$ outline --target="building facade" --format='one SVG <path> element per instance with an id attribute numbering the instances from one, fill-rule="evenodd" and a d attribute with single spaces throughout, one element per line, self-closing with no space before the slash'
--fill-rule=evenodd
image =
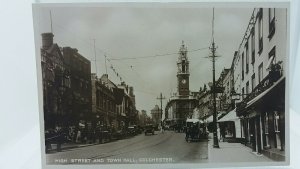
<path id="1" fill-rule="evenodd" d="M 84 124 L 91 128 L 92 114 L 91 108 L 92 102 L 91 78 L 91 65 L 90 61 L 80 54 L 77 49 L 69 47 L 63 47 L 62 50 L 64 62 L 65 72 L 69 72 L 70 82 L 70 89 L 65 91 L 66 97 L 62 100 L 66 103 L 62 103 L 68 105 L 66 110 L 68 113 L 68 123 L 70 123 L 70 126 L 76 126 L 80 123 Z"/>
<path id="2" fill-rule="evenodd" d="M 106 74 L 104 74 L 101 78 L 97 78 L 95 74 L 92 74 L 92 96 L 93 100 L 92 105 L 92 110 L 94 118 L 96 125 L 105 126 L 112 129 L 117 130 L 119 126 L 119 124 L 117 120 L 117 114 L 116 109 L 117 101 L 115 91 L 116 86 L 112 85 L 112 86 L 107 84 Z"/>
<path id="3" fill-rule="evenodd" d="M 155 126 L 159 126 L 161 124 L 162 116 L 162 110 L 158 107 L 160 106 L 156 105 L 155 106 L 151 111 L 151 115 L 153 123 Z"/>
<path id="4" fill-rule="evenodd" d="M 263 153 L 277 159 L 284 160 L 285 140 L 285 80 L 287 53 L 287 9 L 281 8 L 256 8 L 254 10 L 242 42 L 234 59 L 233 71 L 234 73 L 234 93 L 240 97 L 237 101 L 237 116 L 241 119 L 242 125 L 241 135 L 244 139 L 244 143 L 252 147 L 252 149 L 258 153 Z"/>
<path id="5" fill-rule="evenodd" d="M 65 112 L 66 108 L 62 106 L 63 99 L 65 96 L 65 91 L 70 89 L 70 80 L 69 73 L 65 72 L 63 55 L 60 48 L 57 44 L 53 43 L 53 39 L 54 35 L 51 33 L 42 33 L 42 46 L 40 50 L 41 54 L 41 68 L 42 72 L 43 94 L 43 103 L 45 131 L 46 130 L 55 128 L 55 126 L 64 124 L 63 118 L 67 117 L 66 116 L 67 112 Z"/>
<path id="6" fill-rule="evenodd" d="M 138 113 L 136 110 L 135 102 L 135 98 L 134 94 L 133 87 L 128 86 L 125 82 L 120 83 L 122 84 L 117 85 L 119 98 L 121 103 L 117 105 L 117 111 L 119 126 L 126 127 L 130 126 L 131 125 L 137 125 Z"/>
<path id="7" fill-rule="evenodd" d="M 188 117 L 192 117 L 194 109 L 196 107 L 197 103 L 196 99 L 191 93 L 189 89 L 189 78 L 190 74 L 189 69 L 189 61 L 187 55 L 187 48 L 184 44 L 184 42 L 182 42 L 182 44 L 180 48 L 179 53 L 177 64 L 177 93 L 170 98 L 166 105 L 165 110 L 165 122 L 166 124 L 171 126 L 176 124 L 183 125 Z"/>

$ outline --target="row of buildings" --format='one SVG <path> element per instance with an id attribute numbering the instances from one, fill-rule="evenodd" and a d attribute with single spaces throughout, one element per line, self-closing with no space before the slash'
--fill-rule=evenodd
<path id="1" fill-rule="evenodd" d="M 52 41 L 54 36 L 52 33 L 43 33 L 42 36 L 41 59 L 42 78 L 43 88 L 43 98 L 44 120 L 45 130 L 53 129 L 57 126 L 70 127 L 80 129 L 92 130 L 98 126 L 106 126 L 116 130 L 133 125 L 148 123 L 151 119 L 147 115 L 145 111 L 139 112 L 136 110 L 135 103 L 135 97 L 133 87 L 129 86 L 123 82 L 120 84 L 116 84 L 111 81 L 106 73 L 99 78 L 91 72 L 91 65 L 90 61 L 80 54 L 76 49 L 68 47 L 60 47 Z"/>
<path id="2" fill-rule="evenodd" d="M 241 43 L 233 54 L 231 66 L 223 69 L 216 83 L 216 96 L 218 120 L 218 125 L 220 129 L 220 135 L 224 140 L 231 141 L 240 142 L 250 147 L 259 154 L 264 154 L 276 160 L 284 160 L 285 158 L 285 99 L 286 65 L 288 59 L 287 44 L 288 31 L 287 16 L 287 9 L 283 8 L 254 8 L 252 15 Z M 179 54 L 177 79 L 178 77 L 178 89 L 177 94 L 170 98 L 165 109 L 165 123 L 168 124 L 180 123 L 190 117 L 197 118 L 207 122 L 209 128 L 213 119 L 213 99 L 211 87 L 211 83 L 200 88 L 199 92 L 190 92 L 188 86 L 189 79 L 188 62 L 186 55 L 186 51 L 182 45 Z"/>

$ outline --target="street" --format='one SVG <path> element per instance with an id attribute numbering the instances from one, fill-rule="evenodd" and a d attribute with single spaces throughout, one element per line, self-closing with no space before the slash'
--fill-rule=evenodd
<path id="1" fill-rule="evenodd" d="M 207 140 L 203 140 L 199 142 L 185 142 L 185 133 L 177 133 L 173 131 L 166 131 L 162 133 L 156 130 L 155 135 L 147 135 L 141 134 L 134 137 L 122 140 L 118 140 L 113 142 L 71 149 L 51 154 L 46 154 L 47 164 L 105 164 L 114 163 L 112 164 L 121 163 L 121 164 L 128 163 L 198 163 L 205 163 L 208 159 L 208 151 Z"/>

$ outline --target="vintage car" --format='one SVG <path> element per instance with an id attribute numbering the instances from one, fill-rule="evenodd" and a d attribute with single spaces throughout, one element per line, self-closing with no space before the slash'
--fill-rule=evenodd
<path id="1" fill-rule="evenodd" d="M 128 137 L 129 136 L 135 136 L 137 133 L 137 128 L 134 124 L 133 126 L 129 126 L 127 130 Z"/>
<path id="2" fill-rule="evenodd" d="M 208 134 L 205 123 L 198 119 L 187 119 L 186 122 L 185 131 L 186 135 L 185 139 L 187 142 L 194 141 L 199 141 L 201 139 L 206 139 L 208 135 Z"/>
<path id="3" fill-rule="evenodd" d="M 112 132 L 110 127 L 105 125 L 98 125 L 96 128 L 96 133 L 95 131 L 96 136 L 96 140 L 97 139 L 99 143 L 103 143 L 108 142 L 112 140 Z"/>
<path id="4" fill-rule="evenodd" d="M 154 129 L 153 125 L 146 125 L 145 128 L 144 132 L 146 136 L 148 133 L 151 133 L 153 136 L 155 132 Z"/>

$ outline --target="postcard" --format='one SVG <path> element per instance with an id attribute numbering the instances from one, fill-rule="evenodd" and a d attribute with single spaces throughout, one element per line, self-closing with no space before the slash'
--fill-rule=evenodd
<path id="1" fill-rule="evenodd" d="M 229 3 L 156 3 L 87 3 L 47 4 L 39 3 L 33 4 L 33 17 L 34 23 L 38 77 L 42 154 L 43 168 L 72 167 L 120 167 L 134 164 L 143 167 L 192 167 L 253 166 L 273 166 L 289 164 L 289 115 L 287 109 L 287 101 L 288 90 L 285 84 L 288 79 L 289 9 L 289 3 L 254 3 L 248 4 L 228 2 Z"/>

